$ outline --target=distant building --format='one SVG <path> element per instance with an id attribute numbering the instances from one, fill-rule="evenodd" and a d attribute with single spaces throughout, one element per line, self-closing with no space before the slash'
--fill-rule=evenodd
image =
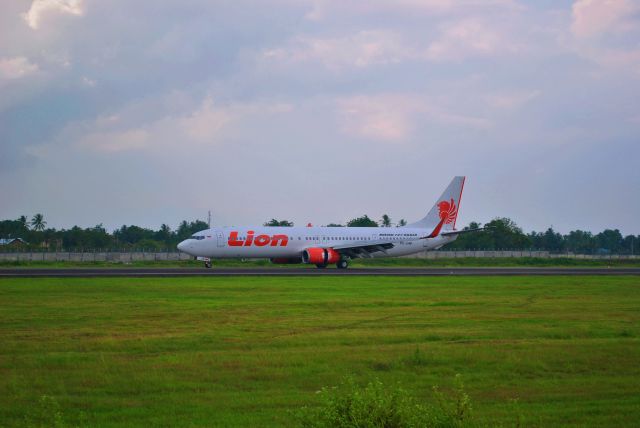
<path id="1" fill-rule="evenodd" d="M 0 238 L 0 247 L 20 248 L 25 246 L 29 244 L 26 241 L 21 238 Z"/>

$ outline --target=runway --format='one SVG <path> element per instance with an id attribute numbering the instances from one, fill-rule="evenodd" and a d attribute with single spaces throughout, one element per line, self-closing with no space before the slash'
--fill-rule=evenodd
<path id="1" fill-rule="evenodd" d="M 332 268 L 322 269 L 293 267 L 292 268 L 216 268 L 211 269 L 199 268 L 63 268 L 59 269 L 37 268 L 27 268 L 0 269 L 0 278 L 64 278 L 79 277 L 83 278 L 106 277 L 229 277 L 237 276 L 268 277 L 293 277 L 300 276 L 311 277 L 334 276 L 402 276 L 406 277 L 429 276 L 523 276 L 536 275 L 551 276 L 556 275 L 573 276 L 596 275 L 600 276 L 611 275 L 640 275 L 640 268 L 550 268 L 546 267 L 536 268 L 521 267 L 499 268 L 492 267 L 484 268 L 350 268 L 342 270 Z"/>

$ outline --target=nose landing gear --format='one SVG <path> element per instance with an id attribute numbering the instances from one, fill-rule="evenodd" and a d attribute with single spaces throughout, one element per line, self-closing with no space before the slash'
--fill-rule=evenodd
<path id="1" fill-rule="evenodd" d="M 204 262 L 204 267 L 206 268 L 210 268 L 212 267 L 212 263 L 210 258 L 206 257 L 197 256 L 196 258 L 195 256 L 195 260 L 202 261 Z"/>

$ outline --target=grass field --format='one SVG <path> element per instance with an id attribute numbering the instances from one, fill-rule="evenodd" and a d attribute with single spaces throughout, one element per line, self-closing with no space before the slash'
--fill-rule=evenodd
<path id="1" fill-rule="evenodd" d="M 289 411 L 317 403 L 319 388 L 334 385 L 349 374 L 361 385 L 376 378 L 388 385 L 399 383 L 420 401 L 433 400 L 431 387 L 438 384 L 446 394 L 459 372 L 471 397 L 474 417 L 487 426 L 514 426 L 519 416 L 523 426 L 637 426 L 640 419 L 640 279 L 636 277 L 509 277 L 403 278 L 374 277 L 288 278 L 232 278 L 122 279 L 0 279 L 0 426 L 32 425 L 143 426 L 295 426 Z"/>
<path id="2" fill-rule="evenodd" d="M 589 259 L 555 258 L 516 257 L 512 258 L 445 258 L 433 259 L 399 258 L 353 259 L 349 266 L 358 268 L 375 267 L 392 267 L 396 268 L 409 267 L 550 267 L 640 267 L 640 259 Z M 95 262 L 85 261 L 81 262 L 69 261 L 0 261 L 0 268 L 73 268 L 90 267 L 99 268 L 108 267 L 112 268 L 145 267 L 171 267 L 175 268 L 186 267 L 203 267 L 203 262 L 191 260 L 184 260 L 180 261 L 155 261 L 109 262 L 101 261 Z M 256 267 L 287 267 L 296 269 L 307 268 L 315 269 L 315 265 L 296 264 L 292 265 L 276 265 L 266 259 L 260 260 L 244 260 L 230 259 L 228 260 L 213 260 L 214 268 L 237 267 L 249 268 Z"/>

